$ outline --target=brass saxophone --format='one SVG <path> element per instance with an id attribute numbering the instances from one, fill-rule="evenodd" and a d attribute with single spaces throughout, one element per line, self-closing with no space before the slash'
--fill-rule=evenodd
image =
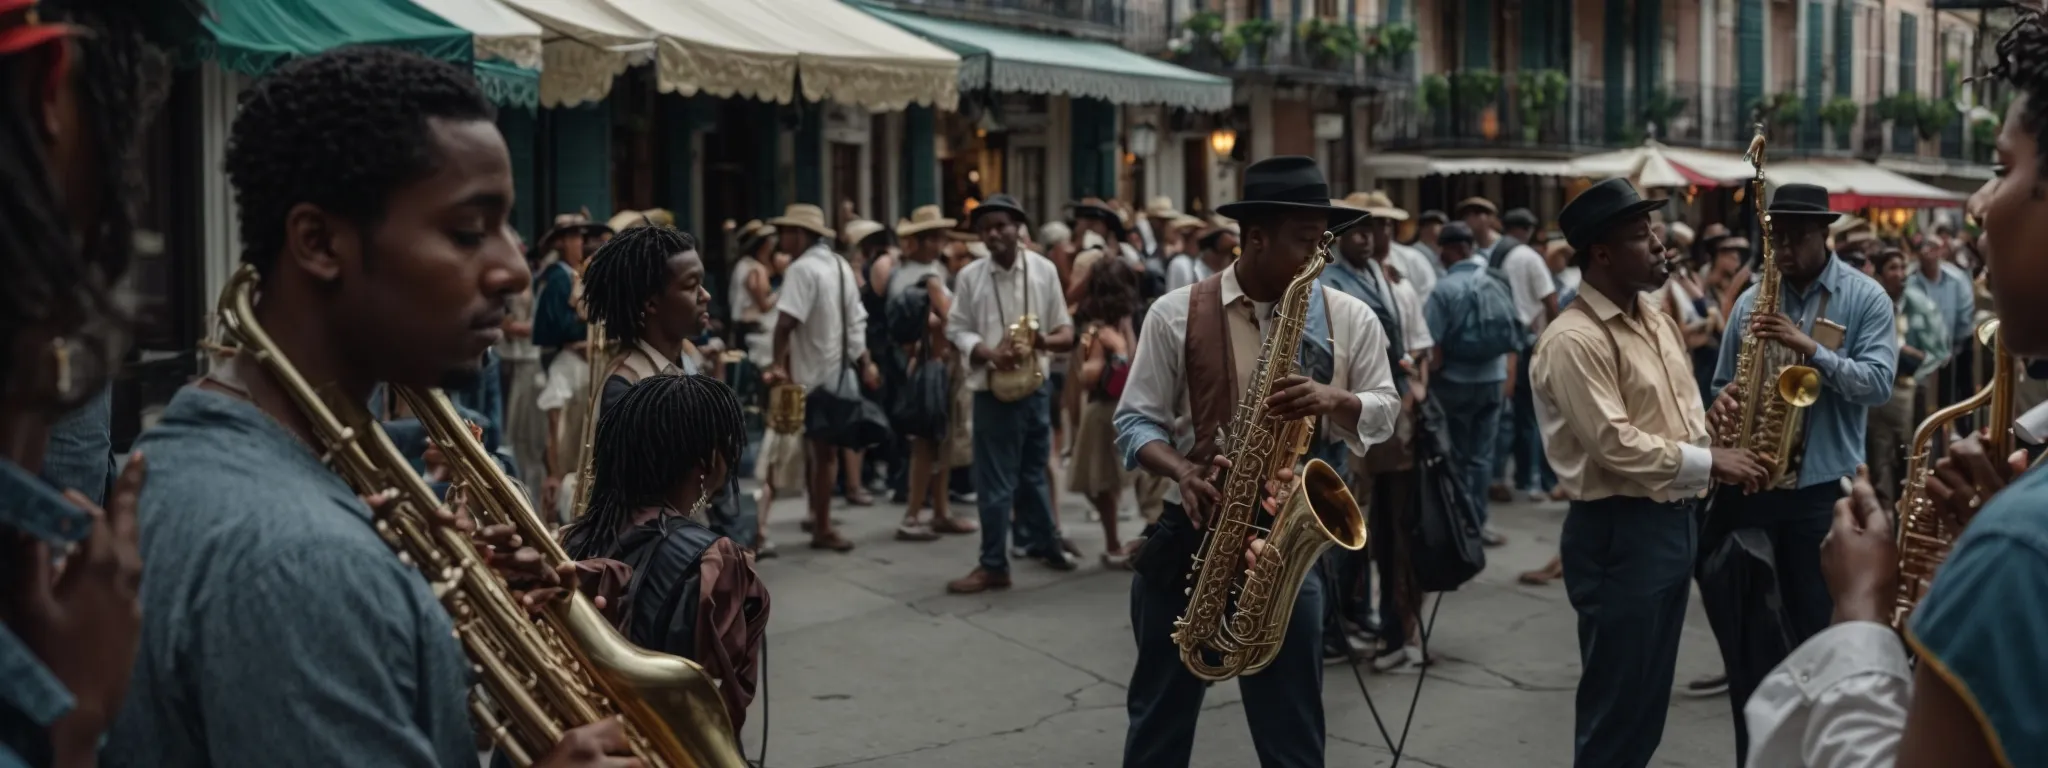
<path id="1" fill-rule="evenodd" d="M 1775 486 L 1786 474 L 1799 441 L 1798 419 L 1802 410 L 1817 400 L 1821 386 L 1819 374 L 1787 346 L 1767 342 L 1745 329 L 1741 340 L 1731 395 L 1741 406 L 1739 429 L 1726 430 L 1718 437 L 1721 447 L 1749 449 L 1768 469 L 1766 488 Z M 1760 123 L 1745 158 L 1757 169 L 1750 193 L 1762 229 L 1763 265 L 1751 317 L 1780 313 L 1782 282 L 1771 234 L 1772 224 L 1764 204 L 1766 144 L 1764 129 Z"/>
<path id="2" fill-rule="evenodd" d="M 1220 509 L 1206 531 L 1194 565 L 1187 612 L 1176 620 L 1173 638 L 1188 669 L 1198 678 L 1214 682 L 1264 670 L 1278 655 L 1300 587 L 1319 556 L 1332 545 L 1355 551 L 1365 547 L 1366 534 L 1360 510 L 1340 475 L 1324 461 L 1314 459 L 1278 496 L 1280 502 L 1268 528 L 1259 526 L 1261 495 L 1268 480 L 1306 451 L 1313 421 L 1306 419 L 1282 423 L 1267 416 L 1266 402 L 1278 381 L 1296 373 L 1296 357 L 1305 327 L 1310 294 L 1338 236 L 1359 221 L 1355 220 L 1325 233 L 1318 249 L 1289 284 L 1276 311 L 1275 327 L 1264 343 L 1251 387 L 1245 388 L 1234 413 L 1226 443 L 1231 467 L 1222 487 Z M 1241 567 L 1248 540 L 1256 531 L 1267 538 L 1250 571 Z"/>
<path id="3" fill-rule="evenodd" d="M 590 321 L 586 327 L 586 340 L 585 357 L 588 364 L 586 414 L 580 435 L 581 459 L 577 480 L 576 497 L 571 509 L 570 520 L 580 519 L 586 511 L 594 482 L 594 436 L 612 352 L 602 321 Z"/>
<path id="4" fill-rule="evenodd" d="M 1017 257 L 1023 283 L 1023 302 L 1018 319 L 1007 329 L 1005 343 L 1012 345 L 1020 353 L 1015 367 L 1008 370 L 990 370 L 987 374 L 988 387 L 993 397 L 1003 402 L 1014 402 L 1025 399 L 1041 389 L 1045 377 L 1035 350 L 1036 335 L 1040 328 L 1039 318 L 1030 311 L 1030 253 L 1020 251 Z M 991 281 L 991 293 L 1000 291 Z M 998 310 L 1002 306 L 998 298 Z"/>
<path id="5" fill-rule="evenodd" d="M 568 729 L 622 715 L 634 753 L 652 766 L 744 768 L 731 722 L 713 681 L 696 663 L 639 649 L 623 638 L 580 591 L 549 608 L 542 619 L 532 620 L 497 574 L 480 559 L 469 534 L 433 522 L 428 513 L 442 503 L 358 401 L 306 381 L 256 321 L 253 305 L 259 279 L 253 267 L 244 265 L 227 284 L 217 307 L 223 343 L 235 343 L 280 384 L 312 427 L 326 465 L 363 495 L 396 488 L 399 496 L 377 515 L 376 529 L 403 561 L 418 567 L 447 611 L 479 681 L 469 700 L 472 715 L 514 765 L 527 766 L 553 746 Z M 569 560 L 529 505 L 526 495 L 509 481 L 440 391 L 394 387 L 444 456 L 473 516 L 484 526 L 509 523 L 553 565 Z"/>
<path id="6" fill-rule="evenodd" d="M 1918 425 L 1915 431 L 1904 482 L 1896 508 L 1897 522 L 1896 541 L 1899 554 L 1899 580 L 1892 618 L 1893 627 L 1903 631 L 1915 606 L 1920 602 L 1961 531 L 1942 515 L 1926 495 L 1926 482 L 1933 470 L 1932 447 L 1955 420 L 1988 404 L 1990 435 L 1985 451 L 1998 461 L 2011 454 L 2014 447 L 2013 423 L 2015 405 L 2016 359 L 2003 343 L 1998 319 L 1992 318 L 1979 325 L 1974 335 L 1978 342 L 1993 351 L 1994 373 L 1990 383 L 1966 400 L 1939 410 Z"/>
<path id="7" fill-rule="evenodd" d="M 806 414 L 805 407 L 806 389 L 801 385 L 788 382 L 773 385 L 768 391 L 769 401 L 767 420 L 768 427 L 777 433 L 793 435 L 802 433 Z"/>

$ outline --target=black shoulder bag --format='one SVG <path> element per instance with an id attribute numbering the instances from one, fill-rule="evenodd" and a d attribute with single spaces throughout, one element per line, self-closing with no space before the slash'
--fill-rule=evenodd
<path id="1" fill-rule="evenodd" d="M 844 338 L 840 362 L 834 377 L 805 394 L 805 432 L 808 437 L 843 448 L 864 449 L 887 442 L 892 436 L 886 415 L 881 407 L 863 396 L 859 373 L 845 355 L 851 344 L 850 311 L 847 307 L 844 293 L 846 264 L 836 263 L 832 265 L 838 277 L 837 294 Z"/>

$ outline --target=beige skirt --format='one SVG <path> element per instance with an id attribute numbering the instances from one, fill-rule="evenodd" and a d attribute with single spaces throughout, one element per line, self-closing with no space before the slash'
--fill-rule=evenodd
<path id="1" fill-rule="evenodd" d="M 1079 424 L 1076 429 L 1074 447 L 1069 474 L 1068 490 L 1085 495 L 1119 493 L 1129 486 L 1130 472 L 1124 469 L 1115 442 L 1116 434 L 1112 419 L 1116 406 L 1114 402 L 1090 399 L 1082 404 Z"/>
<path id="2" fill-rule="evenodd" d="M 800 434 L 790 434 L 778 433 L 771 429 L 766 431 L 760 448 L 755 460 L 755 479 L 772 487 L 778 497 L 790 497 L 801 496 L 805 490 L 807 459 L 805 438 Z"/>

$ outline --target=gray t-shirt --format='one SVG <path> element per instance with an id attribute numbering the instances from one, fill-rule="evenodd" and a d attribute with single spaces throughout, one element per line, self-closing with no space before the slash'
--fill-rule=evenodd
<path id="1" fill-rule="evenodd" d="M 477 757 L 467 710 L 468 664 L 445 612 L 418 571 L 401 561 L 373 530 L 369 507 L 307 447 L 264 412 L 240 399 L 190 386 L 177 393 L 158 423 L 135 444 L 150 462 L 140 510 L 144 624 L 128 697 L 102 753 L 104 765 L 161 768 L 214 765 L 380 766 L 475 766 Z"/>
<path id="2" fill-rule="evenodd" d="M 905 258 L 900 260 L 891 272 L 884 294 L 885 298 L 891 299 L 914 286 L 927 276 L 937 277 L 943 285 L 949 277 L 946 268 L 936 260 L 929 262 L 919 262 Z"/>

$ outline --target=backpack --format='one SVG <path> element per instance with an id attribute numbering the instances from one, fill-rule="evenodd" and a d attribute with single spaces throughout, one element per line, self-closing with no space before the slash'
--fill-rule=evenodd
<path id="1" fill-rule="evenodd" d="M 1521 321 L 1507 276 L 1498 269 L 1488 268 L 1483 274 L 1475 276 L 1475 285 L 1461 306 L 1452 313 L 1452 326 L 1438 343 L 1449 359 L 1464 362 L 1483 362 L 1527 348 L 1531 335 L 1527 325 Z"/>

